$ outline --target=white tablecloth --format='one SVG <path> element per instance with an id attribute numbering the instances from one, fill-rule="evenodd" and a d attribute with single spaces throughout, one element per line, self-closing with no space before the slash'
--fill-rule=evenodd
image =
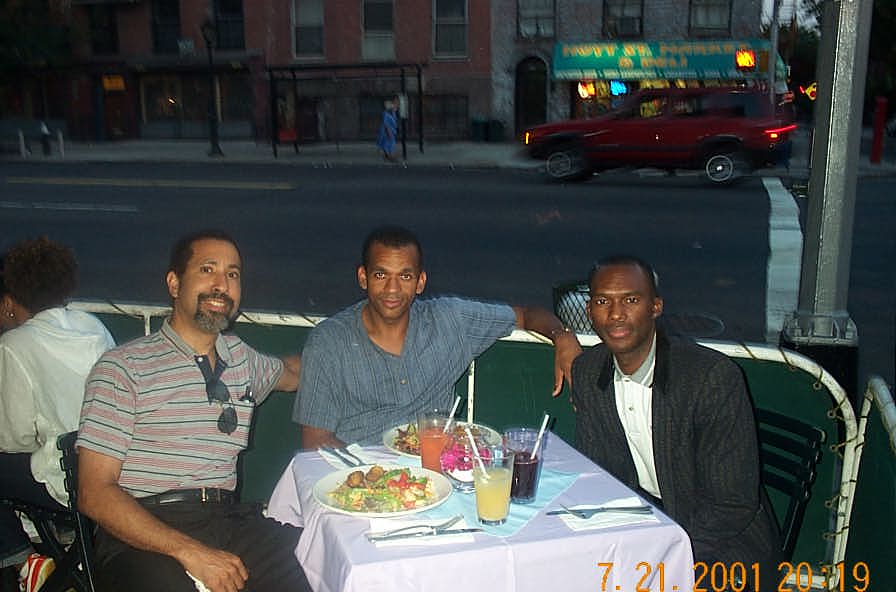
<path id="1" fill-rule="evenodd" d="M 269 501 L 268 514 L 279 521 L 305 527 L 295 553 L 316 592 L 466 592 L 478 590 L 518 592 L 529 591 L 562 591 L 636 592 L 640 589 L 660 592 L 660 575 L 662 571 L 663 592 L 689 592 L 693 587 L 693 562 L 690 541 L 683 529 L 659 511 L 655 511 L 661 522 L 573 532 L 557 516 L 547 516 L 544 509 L 515 535 L 504 538 L 475 533 L 475 542 L 450 545 L 375 547 L 362 535 L 369 530 L 369 520 L 328 511 L 312 498 L 312 487 L 318 479 L 334 469 L 315 452 L 298 453 L 283 474 Z M 545 453 L 545 467 L 580 474 L 580 478 L 545 509 L 559 508 L 559 504 L 598 504 L 633 495 L 627 487 L 555 436 Z"/>

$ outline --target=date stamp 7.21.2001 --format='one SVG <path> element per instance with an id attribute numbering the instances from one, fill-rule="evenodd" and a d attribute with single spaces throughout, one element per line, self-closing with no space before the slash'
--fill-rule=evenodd
<path id="1" fill-rule="evenodd" d="M 860 561 L 849 567 L 843 562 L 832 565 L 812 565 L 807 562 L 782 562 L 778 565 L 777 584 L 774 590 L 760 590 L 761 568 L 759 563 L 747 564 L 736 562 L 730 564 L 719 562 L 714 563 L 698 562 L 694 564 L 694 588 L 668 581 L 664 563 L 640 562 L 628 567 L 633 572 L 624 575 L 626 580 L 636 579 L 634 590 L 623 590 L 621 585 L 612 584 L 620 574 L 614 572 L 625 568 L 612 562 L 599 562 L 599 592 L 810 592 L 813 581 L 821 580 L 835 583 L 834 592 L 867 592 L 870 584 L 870 571 L 866 563 Z"/>

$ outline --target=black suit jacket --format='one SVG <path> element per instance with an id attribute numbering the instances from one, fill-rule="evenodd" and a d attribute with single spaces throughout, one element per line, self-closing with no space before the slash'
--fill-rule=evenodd
<path id="1" fill-rule="evenodd" d="M 780 549 L 778 529 L 761 481 L 756 428 L 752 405 L 739 367 L 722 354 L 687 341 L 671 341 L 659 333 L 658 337 L 652 399 L 652 427 L 655 463 L 664 510 L 685 529 L 691 539 L 696 561 L 721 562 L 727 566 L 741 560 L 748 568 L 754 562 L 762 562 L 762 579 L 774 582 Z M 573 401 L 576 408 L 576 448 L 633 489 L 639 490 L 637 474 L 616 407 L 612 356 L 602 343 L 582 354 L 573 364 Z"/>

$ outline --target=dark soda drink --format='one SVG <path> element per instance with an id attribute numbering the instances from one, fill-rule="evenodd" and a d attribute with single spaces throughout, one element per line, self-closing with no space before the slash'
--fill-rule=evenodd
<path id="1" fill-rule="evenodd" d="M 525 504 L 534 501 L 536 495 L 541 463 L 539 456 L 532 458 L 529 452 L 525 452 L 517 451 L 515 454 L 513 475 L 511 486 L 511 498 L 513 502 Z"/>

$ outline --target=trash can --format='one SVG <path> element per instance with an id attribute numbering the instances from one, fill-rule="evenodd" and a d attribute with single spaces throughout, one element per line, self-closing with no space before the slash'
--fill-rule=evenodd
<path id="1" fill-rule="evenodd" d="M 473 142 L 484 142 L 488 140 L 487 136 L 488 130 L 487 125 L 488 123 L 486 119 L 478 117 L 473 117 L 471 124 L 471 134 Z"/>
<path id="2" fill-rule="evenodd" d="M 488 121 L 487 141 L 492 142 L 504 142 L 504 132 L 503 123 L 499 120 L 493 119 Z"/>

